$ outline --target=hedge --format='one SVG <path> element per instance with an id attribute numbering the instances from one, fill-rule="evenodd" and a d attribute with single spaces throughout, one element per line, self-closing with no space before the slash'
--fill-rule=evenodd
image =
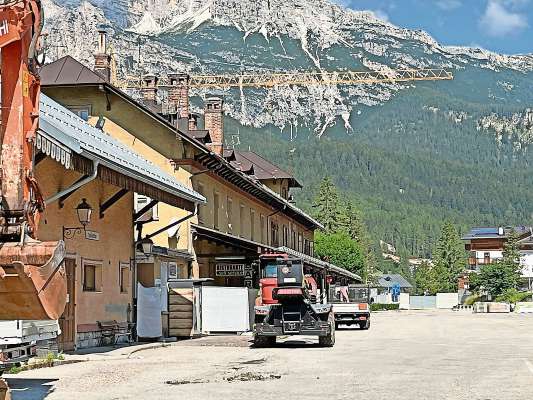
<path id="1" fill-rule="evenodd" d="M 380 304 L 375 303 L 371 304 L 371 311 L 379 311 L 398 310 L 399 308 L 399 304 Z"/>

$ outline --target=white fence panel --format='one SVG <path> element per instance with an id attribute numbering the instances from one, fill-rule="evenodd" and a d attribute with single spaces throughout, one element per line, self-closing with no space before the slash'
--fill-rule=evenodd
<path id="1" fill-rule="evenodd" d="M 137 333 L 139 337 L 148 338 L 158 338 L 162 336 L 161 305 L 161 289 L 157 287 L 151 288 L 146 288 L 139 283 L 137 291 L 138 295 L 137 312 Z"/>
<path id="2" fill-rule="evenodd" d="M 380 304 L 391 304 L 392 302 L 392 298 L 391 294 L 381 294 L 376 296 L 375 303 Z"/>
<path id="3" fill-rule="evenodd" d="M 459 297 L 458 293 L 437 293 L 436 298 L 436 308 L 441 309 L 451 309 L 459 304 Z"/>
<path id="4" fill-rule="evenodd" d="M 400 293 L 399 306 L 399 308 L 405 310 L 409 310 L 410 308 L 410 294 L 408 293 Z"/>
<path id="5" fill-rule="evenodd" d="M 250 330 L 249 293 L 248 288 L 236 287 L 202 287 L 202 331 L 207 333 L 210 332 L 245 332 Z"/>
<path id="6" fill-rule="evenodd" d="M 410 296 L 410 309 L 435 309 L 436 307 L 436 296 Z"/>

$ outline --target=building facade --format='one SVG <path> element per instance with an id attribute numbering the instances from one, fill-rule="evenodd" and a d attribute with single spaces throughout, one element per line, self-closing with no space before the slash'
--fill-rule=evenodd
<path id="1" fill-rule="evenodd" d="M 46 212 L 40 222 L 39 239 L 46 241 L 65 240 L 67 254 L 66 263 L 68 298 L 66 310 L 60 321 L 61 328 L 60 347 L 64 350 L 102 345 L 102 325 L 112 321 L 127 330 L 134 319 L 134 287 L 135 266 L 133 262 L 137 245 L 134 239 L 134 219 L 133 212 L 135 193 L 145 195 L 172 206 L 193 210 L 204 201 L 203 197 L 182 185 L 171 176 L 98 129 L 93 127 L 65 108 L 43 95 L 41 99 L 40 126 L 36 142 L 36 176 L 47 204 Z M 79 212 L 84 209 L 84 219 Z"/>
<path id="2" fill-rule="evenodd" d="M 503 258 L 503 252 L 505 244 L 509 235 L 513 230 L 519 238 L 522 284 L 524 289 L 533 290 L 533 228 L 524 226 L 518 227 L 499 227 L 477 228 L 471 229 L 469 233 L 462 238 L 465 243 L 465 249 L 469 252 L 468 267 L 468 272 L 479 272 L 481 268 L 485 265 L 491 264 Z"/>

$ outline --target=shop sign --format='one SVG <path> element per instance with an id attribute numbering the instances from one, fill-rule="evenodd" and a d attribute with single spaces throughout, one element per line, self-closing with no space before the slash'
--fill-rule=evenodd
<path id="1" fill-rule="evenodd" d="M 100 235 L 98 232 L 86 230 L 85 233 L 85 237 L 87 240 L 98 241 L 100 240 Z"/>
<path id="2" fill-rule="evenodd" d="M 245 275 L 245 264 L 216 264 L 216 276 L 233 277 L 241 277 Z"/>

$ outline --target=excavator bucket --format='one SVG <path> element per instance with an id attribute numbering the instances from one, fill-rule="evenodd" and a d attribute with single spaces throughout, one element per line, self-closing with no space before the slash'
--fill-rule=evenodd
<path id="1" fill-rule="evenodd" d="M 67 297 L 66 275 L 63 262 L 65 254 L 65 246 L 63 241 L 55 242 L 46 242 L 32 241 L 23 245 L 15 243 L 6 243 L 0 244 L 0 320 L 58 320 L 64 311 Z"/>

